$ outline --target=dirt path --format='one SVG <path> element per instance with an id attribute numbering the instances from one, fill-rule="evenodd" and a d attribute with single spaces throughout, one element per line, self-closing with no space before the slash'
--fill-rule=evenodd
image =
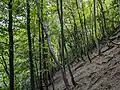
<path id="1" fill-rule="evenodd" d="M 97 53 L 95 49 L 94 53 L 91 55 L 92 61 L 91 65 L 89 62 L 85 63 L 81 61 L 77 65 L 75 62 L 73 68 L 72 66 L 72 71 L 76 81 L 78 85 L 71 90 L 120 90 L 120 46 L 119 48 L 120 40 L 120 32 L 114 36 L 109 38 L 113 41 L 112 42 L 108 42 L 110 46 L 111 45 L 113 46 L 110 48 L 108 48 L 107 44 L 103 45 L 103 47 L 101 43 L 102 51 L 103 52 L 101 56 L 97 56 Z M 55 81 L 55 90 L 61 90 L 65 89 L 65 87 L 63 81 L 61 77 L 61 73 L 59 72 L 58 71 L 54 77 Z M 69 82 L 72 82 L 70 81 L 70 77 L 68 72 L 67 70 L 67 75 Z M 70 84 L 73 88 L 72 83 L 71 83 Z M 49 89 L 50 90 L 52 90 L 50 86 Z M 120 31 L 119 29 L 118 31 Z M 87 59 L 86 60 L 87 62 Z"/>

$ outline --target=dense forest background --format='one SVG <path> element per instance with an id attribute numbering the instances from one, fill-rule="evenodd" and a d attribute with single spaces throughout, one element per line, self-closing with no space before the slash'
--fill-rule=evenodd
<path id="1" fill-rule="evenodd" d="M 80 59 L 85 62 L 93 63 L 89 54 L 92 53 L 92 49 L 96 47 L 97 49 L 98 55 L 101 55 L 100 41 L 104 39 L 108 39 L 110 35 L 114 33 L 120 23 L 120 0 L 0 0 L 0 90 L 38 90 L 43 90 L 45 87 L 45 90 L 49 90 L 48 86 L 52 84 L 53 90 L 55 90 L 54 86 L 54 82 L 53 78 L 55 73 L 60 70 L 67 90 L 70 90 L 69 83 L 66 77 L 66 69 L 68 68 L 70 75 L 72 79 L 71 80 L 74 86 L 77 85 L 74 79 L 73 75 L 71 71 L 71 64 L 74 61 L 80 62 Z M 86 61 L 85 57 L 89 58 Z"/>

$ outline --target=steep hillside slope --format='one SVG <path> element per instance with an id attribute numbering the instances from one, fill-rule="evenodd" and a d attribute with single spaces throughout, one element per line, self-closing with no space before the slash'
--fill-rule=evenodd
<path id="1" fill-rule="evenodd" d="M 114 35 L 109 38 L 110 39 L 106 41 L 102 41 L 101 45 L 102 55 L 100 56 L 97 55 L 97 51 L 95 48 L 92 55 L 91 53 L 92 63 L 86 62 L 88 63 L 84 63 L 81 59 L 81 62 L 76 64 L 75 62 L 72 68 L 72 71 L 76 81 L 78 85 L 74 88 L 73 87 L 71 83 L 71 86 L 72 90 L 120 90 L 120 27 L 115 33 Z M 57 72 L 55 76 L 54 75 L 55 82 L 55 86 L 56 90 L 61 90 L 65 89 L 65 87 L 62 79 L 61 76 L 60 72 Z M 69 81 L 70 81 L 70 77 L 68 72 L 67 71 L 67 76 Z M 50 90 L 52 90 L 51 88 Z M 87 61 L 87 58 L 86 59 Z"/>

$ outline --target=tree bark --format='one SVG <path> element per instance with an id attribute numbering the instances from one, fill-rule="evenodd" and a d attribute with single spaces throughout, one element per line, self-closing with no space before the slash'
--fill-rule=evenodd
<path id="1" fill-rule="evenodd" d="M 10 90 L 14 90 L 14 45 L 13 47 L 14 44 L 13 39 L 13 35 L 12 24 L 13 20 L 12 15 L 12 0 L 10 0 L 8 5 L 9 7 L 9 22 L 8 26 L 9 38 L 9 62 L 10 76 L 9 75 L 10 83 Z"/>
<path id="2" fill-rule="evenodd" d="M 63 26 L 64 28 L 63 23 L 63 8 L 62 4 L 63 4 L 62 0 L 60 0 L 60 12 L 61 12 L 59 16 L 60 18 L 59 17 L 60 22 L 61 32 L 61 60 L 63 63 L 62 76 L 67 90 L 70 90 L 68 79 L 66 77 L 65 65 L 64 56 L 64 48 L 65 42 L 64 37 L 64 33 L 63 28 L 64 30 Z M 58 14 L 59 14 L 59 13 L 58 12 Z"/>
<path id="3" fill-rule="evenodd" d="M 30 78 L 31 86 L 31 90 L 35 90 L 35 86 L 34 75 L 34 66 L 32 56 L 32 51 L 31 38 L 30 25 L 30 9 L 29 0 L 27 0 L 27 27 L 28 41 L 29 52 L 29 56 L 30 70 Z"/>

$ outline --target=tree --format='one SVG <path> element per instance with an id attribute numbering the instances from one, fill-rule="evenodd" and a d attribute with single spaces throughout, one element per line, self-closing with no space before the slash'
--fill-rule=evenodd
<path id="1" fill-rule="evenodd" d="M 60 71 L 63 82 L 67 89 L 71 89 L 69 83 L 74 87 L 77 85 L 76 82 L 78 78 L 75 78 L 73 72 L 74 68 L 73 65 L 78 65 L 79 63 L 83 63 L 82 65 L 86 64 L 88 58 L 91 63 L 92 59 L 92 51 L 94 55 L 94 51 L 93 49 L 97 47 L 98 53 L 100 55 L 101 50 L 100 46 L 103 46 L 100 44 L 102 39 L 109 40 L 111 43 L 111 39 L 109 39 L 109 35 L 113 35 L 113 34 L 118 28 L 120 17 L 120 0 L 40 0 L 30 1 L 20 0 L 1 0 L 0 3 L 0 89 L 6 90 L 11 89 L 11 90 L 16 89 L 14 90 L 38 89 L 42 90 L 44 89 L 48 89 L 53 87 L 53 89 L 57 89 L 55 85 L 57 84 L 54 76 L 56 72 Z M 108 51 L 111 47 L 108 42 Z M 71 80 L 68 82 L 69 78 Z M 10 87 L 9 85 L 10 82 Z"/>
<path id="2" fill-rule="evenodd" d="M 103 23 L 104 27 L 103 25 L 103 32 L 102 30 L 103 37 L 107 37 L 106 28 L 107 30 L 106 26 L 106 22 L 105 15 L 103 7 L 102 2 L 101 0 L 98 0 L 99 3 L 101 8 L 100 8 L 102 15 L 103 19 Z"/>
<path id="3" fill-rule="evenodd" d="M 98 50 L 98 54 L 101 55 L 101 52 L 98 39 L 97 32 L 96 17 L 96 0 L 93 0 L 94 6 L 94 28 L 95 32 L 96 44 Z"/>
<path id="4" fill-rule="evenodd" d="M 64 30 L 63 25 L 63 8 L 62 4 L 63 4 L 62 0 L 60 0 L 60 10 L 59 8 L 59 4 L 58 0 L 56 0 L 57 4 L 57 7 L 59 19 L 60 23 L 61 31 L 61 39 L 60 48 L 61 46 L 60 51 L 60 58 L 62 62 L 63 66 L 63 68 L 61 72 L 62 73 L 62 77 L 63 79 L 67 90 L 70 90 L 69 84 L 67 79 L 66 76 L 65 66 L 65 62 L 64 59 L 65 61 L 64 54 L 64 50 L 65 46 L 64 48 L 65 42 L 64 37 L 64 33 L 63 28 Z"/>
<path id="5" fill-rule="evenodd" d="M 30 25 L 30 9 L 29 0 L 27 0 L 27 27 L 28 41 L 29 52 L 29 56 L 30 70 L 30 78 L 31 86 L 31 90 L 35 90 L 35 86 L 34 77 L 34 66 L 32 56 L 32 49 L 31 38 Z"/>
<path id="6" fill-rule="evenodd" d="M 9 38 L 9 61 L 10 75 L 9 77 L 10 81 L 10 90 L 14 90 L 14 49 L 13 42 L 14 44 L 13 40 L 13 36 L 12 23 L 13 19 L 12 21 L 12 5 L 13 1 L 11 0 L 10 0 L 8 5 L 9 7 L 9 22 L 8 26 Z"/>

